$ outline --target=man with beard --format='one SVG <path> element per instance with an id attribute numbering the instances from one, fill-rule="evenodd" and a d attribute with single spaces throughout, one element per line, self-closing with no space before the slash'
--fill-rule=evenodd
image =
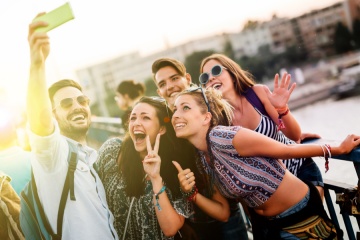
<path id="1" fill-rule="evenodd" d="M 50 225 L 55 233 L 57 229 L 57 218 L 60 200 L 68 168 L 69 143 L 73 145 L 78 151 L 78 161 L 74 175 L 75 201 L 68 199 L 65 208 L 63 222 L 62 239 L 119 239 L 113 227 L 113 217 L 107 206 L 104 188 L 92 164 L 97 160 L 97 152 L 86 145 L 86 136 L 90 123 L 91 114 L 89 104 L 89 100 L 82 92 L 81 86 L 75 81 L 66 79 L 54 83 L 47 92 L 45 74 L 45 61 L 48 56 L 50 48 L 48 35 L 46 33 L 36 32 L 35 28 L 47 26 L 46 22 L 34 21 L 29 26 L 28 40 L 30 48 L 30 74 L 27 95 L 27 106 L 29 125 L 29 136 L 32 152 L 32 158 L 31 162 L 39 197 Z"/>

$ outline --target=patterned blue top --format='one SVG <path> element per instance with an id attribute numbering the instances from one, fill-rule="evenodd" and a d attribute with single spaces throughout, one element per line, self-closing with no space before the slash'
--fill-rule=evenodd
<path id="1" fill-rule="evenodd" d="M 234 199 L 242 198 L 249 207 L 258 207 L 268 200 L 278 187 L 282 180 L 286 169 L 282 162 L 276 159 L 263 157 L 243 157 L 238 154 L 232 143 L 233 139 L 235 135 L 241 127 L 239 126 L 216 126 L 209 133 L 211 151 L 214 157 L 214 168 L 211 167 L 205 158 L 204 152 L 199 151 L 204 169 L 213 179 L 221 194 L 227 198 Z"/>
<path id="2" fill-rule="evenodd" d="M 121 144 L 121 140 L 118 138 L 113 138 L 106 141 L 101 147 L 99 151 L 99 157 L 97 162 L 98 174 L 102 181 L 104 186 L 109 207 L 115 217 L 114 226 L 118 234 L 120 239 L 122 239 L 125 229 L 126 222 L 132 198 L 127 196 L 125 189 L 125 184 L 122 175 L 119 171 L 119 167 L 117 163 L 117 158 Z M 158 222 L 153 201 L 153 193 L 151 181 L 146 181 L 144 194 L 138 198 L 135 198 L 130 212 L 130 216 L 125 239 L 130 240 L 149 240 L 147 239 L 157 240 L 174 239 L 174 237 L 166 237 L 163 233 Z M 192 204 L 182 197 L 178 198 L 174 198 L 168 188 L 166 188 L 166 192 L 171 203 L 177 213 L 187 218 L 193 213 Z"/>

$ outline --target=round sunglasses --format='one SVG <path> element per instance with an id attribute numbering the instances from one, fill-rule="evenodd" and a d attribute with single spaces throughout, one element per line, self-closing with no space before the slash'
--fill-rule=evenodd
<path id="1" fill-rule="evenodd" d="M 76 100 L 81 106 L 86 107 L 89 105 L 90 100 L 87 96 L 83 95 L 80 96 L 72 98 L 65 98 L 60 101 L 60 104 L 53 108 L 54 109 L 60 106 L 64 109 L 68 109 L 73 105 L 74 101 L 75 98 Z"/>
<path id="2" fill-rule="evenodd" d="M 222 66 L 217 64 L 218 65 L 213 66 L 210 71 L 210 73 L 204 72 L 199 76 L 199 80 L 200 84 L 205 85 L 209 82 L 210 76 L 210 74 L 215 77 L 221 75 L 221 74 L 224 68 L 226 71 L 226 68 Z"/>

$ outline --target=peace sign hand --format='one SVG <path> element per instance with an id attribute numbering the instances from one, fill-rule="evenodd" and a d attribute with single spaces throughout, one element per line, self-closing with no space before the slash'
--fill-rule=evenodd
<path id="1" fill-rule="evenodd" d="M 150 139 L 148 135 L 146 136 L 146 140 L 148 155 L 144 158 L 143 163 L 144 170 L 146 174 L 151 178 L 149 179 L 154 179 L 160 176 L 160 173 L 161 159 L 158 153 L 160 141 L 160 135 L 159 133 L 156 137 L 155 145 L 153 150 L 152 148 L 150 140 Z"/>
<path id="2" fill-rule="evenodd" d="M 174 165 L 178 171 L 178 177 L 181 189 L 182 189 L 182 191 L 186 193 L 191 191 L 195 185 L 195 177 L 193 172 L 189 169 L 187 169 L 183 170 L 179 163 L 175 161 L 172 161 Z"/>
<path id="3" fill-rule="evenodd" d="M 272 93 L 267 86 L 264 86 L 265 91 L 267 94 L 268 98 L 272 105 L 276 108 L 281 108 L 285 107 L 289 100 L 291 94 L 295 88 L 296 87 L 296 83 L 292 83 L 290 87 L 291 77 L 291 75 L 287 73 L 283 74 L 279 85 L 279 74 L 276 74 L 274 80 L 274 88 Z"/>

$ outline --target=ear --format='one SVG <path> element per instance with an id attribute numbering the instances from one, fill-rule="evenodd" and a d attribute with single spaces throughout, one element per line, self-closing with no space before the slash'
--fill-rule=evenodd
<path id="1" fill-rule="evenodd" d="M 162 135 L 166 133 L 166 127 L 165 126 L 161 126 L 159 131 L 160 135 Z"/>
<path id="2" fill-rule="evenodd" d="M 205 115 L 205 118 L 203 124 L 206 125 L 210 124 L 210 123 L 212 119 L 212 114 L 209 112 L 208 111 Z"/>
<path id="3" fill-rule="evenodd" d="M 191 76 L 188 72 L 187 74 L 186 72 L 185 77 L 187 81 L 189 87 L 192 82 Z"/>
<path id="4" fill-rule="evenodd" d="M 129 95 L 127 94 L 123 94 L 125 95 L 122 95 L 124 99 L 124 100 L 129 101 L 130 99 Z"/>

